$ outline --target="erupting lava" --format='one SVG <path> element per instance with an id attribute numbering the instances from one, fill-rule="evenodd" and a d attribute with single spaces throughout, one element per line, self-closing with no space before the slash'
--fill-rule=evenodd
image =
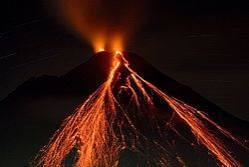
<path id="1" fill-rule="evenodd" d="M 167 133 L 174 125 L 169 126 L 173 117 L 177 117 L 180 121 L 186 125 L 199 143 L 201 144 L 219 161 L 220 165 L 228 167 L 236 167 L 240 166 L 239 162 L 233 157 L 228 149 L 218 136 L 217 133 L 211 132 L 214 128 L 221 134 L 241 145 L 242 143 L 226 130 L 214 122 L 204 113 L 175 98 L 168 95 L 151 83 L 144 79 L 130 67 L 128 62 L 124 54 L 120 52 L 113 53 L 113 63 L 107 80 L 93 93 L 88 97 L 79 109 L 75 113 L 65 120 L 61 127 L 54 135 L 47 146 L 42 149 L 40 154 L 37 159 L 36 166 L 52 167 L 62 166 L 67 163 L 68 159 L 76 166 L 81 167 L 90 167 L 103 166 L 107 167 L 114 166 L 120 166 L 123 161 L 129 165 L 129 163 L 135 163 L 135 166 L 169 166 L 172 164 L 177 164 L 181 166 L 185 166 L 184 160 L 180 158 L 166 139 Z M 157 102 L 158 100 L 165 105 L 170 109 L 164 111 L 157 109 Z M 171 116 L 168 118 L 160 116 L 165 115 L 164 112 Z"/>

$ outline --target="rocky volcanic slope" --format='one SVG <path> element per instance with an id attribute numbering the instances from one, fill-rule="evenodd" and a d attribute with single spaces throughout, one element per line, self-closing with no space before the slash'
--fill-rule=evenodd
<path id="1" fill-rule="evenodd" d="M 43 145 L 47 143 L 49 138 L 60 125 L 65 118 L 74 112 L 77 107 L 82 104 L 85 98 L 104 82 L 108 75 L 111 64 L 111 59 L 107 52 L 101 52 L 91 58 L 86 62 L 73 69 L 66 74 L 59 77 L 53 76 L 44 76 L 32 78 L 24 83 L 20 86 L 6 98 L 0 102 L 1 119 L 1 132 L 2 136 L 0 140 L 0 145 L 1 149 L 0 154 L 0 166 L 16 167 L 17 166 L 26 166 L 31 159 Z M 135 54 L 126 52 L 125 57 L 130 62 L 130 66 L 138 72 L 144 78 L 157 86 L 172 96 L 181 100 L 209 114 L 211 118 L 238 136 L 248 139 L 247 127 L 249 128 L 248 122 L 243 121 L 229 114 L 199 95 L 190 88 L 177 82 L 161 73 L 143 59 Z M 239 151 L 238 155 L 244 159 L 249 158 L 243 151 Z"/>

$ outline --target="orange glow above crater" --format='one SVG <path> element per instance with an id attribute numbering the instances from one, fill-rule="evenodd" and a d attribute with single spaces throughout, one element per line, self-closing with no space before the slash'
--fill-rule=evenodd
<path id="1" fill-rule="evenodd" d="M 119 53 L 120 55 L 123 50 L 124 45 L 121 35 L 120 36 L 116 36 L 115 38 L 115 36 L 112 38 L 108 40 L 108 42 L 104 39 L 106 38 L 98 38 L 94 39 L 92 44 L 94 49 L 95 53 L 103 51 L 109 51 L 115 53 Z"/>
<path id="2" fill-rule="evenodd" d="M 95 52 L 103 51 L 105 50 L 110 51 L 123 50 L 125 44 L 138 28 L 143 19 L 146 7 L 145 2 L 141 3 L 141 0 L 133 0 L 117 1 L 113 2 L 106 0 L 99 0 L 95 1 L 91 0 L 57 0 L 57 8 L 59 12 L 57 12 L 58 17 L 60 21 L 62 20 L 86 41 L 90 44 Z"/>

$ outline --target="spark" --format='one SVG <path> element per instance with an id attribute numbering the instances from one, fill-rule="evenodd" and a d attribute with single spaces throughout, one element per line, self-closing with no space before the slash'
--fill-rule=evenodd
<path id="1" fill-rule="evenodd" d="M 17 54 L 16 52 L 9 54 L 5 56 L 1 56 L 0 59 L 1 60 L 11 57 Z"/>
<path id="2" fill-rule="evenodd" d="M 37 63 L 43 61 L 49 60 L 50 58 L 54 58 L 60 56 L 59 54 L 55 54 L 53 55 L 44 57 L 37 59 L 31 60 L 27 62 L 20 64 L 10 67 L 11 70 L 13 70 L 24 67 L 28 65 L 36 64 Z"/>
<path id="3" fill-rule="evenodd" d="M 4 36 L 14 32 L 18 31 L 18 29 L 19 29 L 26 26 L 31 25 L 35 23 L 41 22 L 44 20 L 42 19 L 36 19 L 32 20 L 29 21 L 25 22 L 24 22 L 20 24 L 18 24 L 12 27 L 12 30 L 4 32 L 1 32 L 0 34 L 0 38 L 4 37 Z"/>
<path id="4" fill-rule="evenodd" d="M 113 56 L 113 64 L 107 79 L 95 92 L 90 95 L 76 112 L 65 120 L 61 127 L 53 136 L 48 144 L 41 151 L 36 160 L 36 166 L 50 167 L 53 166 L 58 167 L 64 165 L 68 156 L 76 150 L 76 155 L 73 162 L 76 167 L 114 166 L 119 166 L 122 160 L 122 153 L 127 150 L 142 157 L 146 166 L 159 166 L 163 167 L 173 163 L 184 166 L 186 163 L 182 157 L 176 156 L 170 145 L 165 141 L 158 140 L 158 138 L 162 138 L 166 136 L 164 133 L 167 126 L 163 125 L 153 109 L 157 107 L 154 102 L 154 98 L 160 98 L 170 107 L 172 111 L 190 130 L 198 142 L 204 146 L 219 162 L 222 166 L 231 167 L 237 167 L 241 165 L 231 154 L 229 150 L 222 141 L 206 124 L 213 126 L 220 133 L 239 144 L 243 145 L 240 141 L 229 132 L 210 119 L 206 114 L 175 98 L 170 96 L 148 81 L 144 79 L 130 67 L 129 63 L 125 58 L 122 52 L 116 51 Z M 144 131 L 145 127 L 149 130 L 152 135 Z M 140 121 L 146 122 L 146 125 L 139 125 Z M 142 162 L 137 162 L 138 167 L 140 164 Z M 127 103 L 124 99 L 129 99 Z"/>

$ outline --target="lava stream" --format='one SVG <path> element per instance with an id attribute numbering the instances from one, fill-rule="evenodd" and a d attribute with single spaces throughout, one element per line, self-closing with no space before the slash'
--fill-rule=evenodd
<path id="1" fill-rule="evenodd" d="M 134 70 L 130 68 L 129 63 L 122 54 L 118 53 L 113 56 L 113 65 L 106 81 L 92 94 L 87 99 L 75 113 L 65 120 L 62 126 L 53 136 L 47 146 L 42 149 L 36 160 L 36 166 L 51 167 L 51 166 L 58 167 L 66 164 L 66 160 L 74 151 L 76 155 L 73 158 L 73 164 L 78 167 L 90 167 L 103 166 L 107 167 L 114 166 L 119 166 L 122 161 L 120 157 L 127 151 L 134 155 L 139 155 L 139 159 L 146 159 L 145 162 L 138 161 L 136 165 L 157 166 L 170 166 L 171 163 L 184 166 L 185 162 L 172 151 L 170 144 L 158 141 L 157 138 L 164 137 L 165 130 L 153 109 L 156 108 L 154 101 L 155 96 L 163 100 L 170 107 L 172 111 L 184 124 L 188 126 L 193 134 L 199 142 L 214 155 L 221 165 L 228 167 L 237 167 L 241 165 L 231 154 L 228 149 L 216 135 L 205 125 L 208 123 L 225 136 L 240 144 L 243 144 L 230 133 L 211 120 L 207 115 L 183 102 L 168 95 L 151 83 L 147 81 L 137 74 Z M 146 127 L 152 131 L 153 137 L 145 133 L 137 122 L 138 119 L 143 119 L 147 123 Z M 127 103 L 123 101 L 123 98 L 130 99 Z M 126 71 L 127 75 L 121 76 L 123 71 Z M 125 78 L 123 81 L 121 77 Z"/>

